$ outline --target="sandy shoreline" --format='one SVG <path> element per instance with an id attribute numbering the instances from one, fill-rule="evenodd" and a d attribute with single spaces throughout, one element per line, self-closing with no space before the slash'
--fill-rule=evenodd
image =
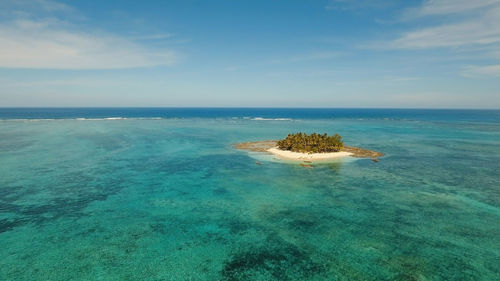
<path id="1" fill-rule="evenodd" d="M 351 156 L 353 153 L 342 151 L 338 152 L 322 153 L 302 153 L 289 151 L 281 150 L 276 147 L 274 147 L 267 150 L 267 152 L 271 153 L 276 156 L 287 160 L 304 161 L 312 161 L 310 162 L 318 161 L 322 161 Z"/>

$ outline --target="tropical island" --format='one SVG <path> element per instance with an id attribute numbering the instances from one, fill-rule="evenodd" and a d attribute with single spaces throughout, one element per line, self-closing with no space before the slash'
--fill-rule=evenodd
<path id="1" fill-rule="evenodd" d="M 234 146 L 238 149 L 241 149 L 258 152 L 265 152 L 270 153 L 282 159 L 307 162 L 322 161 L 349 156 L 359 158 L 372 158 L 373 161 L 378 161 L 377 158 L 383 155 L 382 153 L 361 148 L 344 145 L 341 135 L 335 134 L 331 136 L 327 134 L 321 134 L 313 133 L 309 135 L 301 132 L 294 134 L 289 134 L 285 139 L 279 140 L 271 140 L 239 143 Z"/>

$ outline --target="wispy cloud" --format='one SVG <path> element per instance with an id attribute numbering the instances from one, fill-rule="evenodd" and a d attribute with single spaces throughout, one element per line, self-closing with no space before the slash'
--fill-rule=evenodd
<path id="1" fill-rule="evenodd" d="M 469 60 L 474 58 L 489 59 L 489 65 L 484 65 L 466 66 L 456 70 L 463 76 L 472 78 L 483 77 L 500 77 L 500 66 L 495 64 L 500 57 L 500 0 L 430 0 L 424 2 L 421 6 L 406 10 L 401 18 L 404 22 L 417 22 L 421 25 L 426 25 L 426 21 L 432 24 L 420 28 L 405 32 L 397 38 L 384 43 L 375 44 L 371 47 L 386 49 L 419 50 L 430 50 L 439 48 L 444 50 L 448 49 L 453 51 L 448 53 L 448 57 L 458 61 L 464 60 L 464 52 Z"/>
<path id="2" fill-rule="evenodd" d="M 74 10 L 69 5 L 55 1 L 49 0 L 18 0 L 14 1 L 3 1 L 0 3 L 0 7 L 4 9 L 34 9 L 46 11 L 67 11 Z"/>
<path id="3" fill-rule="evenodd" d="M 396 82 L 404 82 L 411 81 L 420 80 L 423 78 L 419 77 L 418 77 L 400 76 L 387 76 L 378 81 L 389 82 L 391 83 Z"/>
<path id="4" fill-rule="evenodd" d="M 489 76 L 500 77 L 500 65 L 487 65 L 485 66 L 472 66 L 466 67 L 462 73 L 464 77 L 478 77 Z"/>
<path id="5" fill-rule="evenodd" d="M 322 61 L 336 59 L 346 54 L 342 52 L 332 51 L 316 51 L 311 53 L 300 54 L 282 58 L 274 59 L 267 61 L 266 64 L 281 64 L 296 63 L 316 61 Z"/>
<path id="6" fill-rule="evenodd" d="M 393 1 L 383 1 L 363 0 L 330 0 L 325 7 L 326 10 L 349 10 L 372 9 L 378 9 L 390 7 L 394 4 Z"/>
<path id="7" fill-rule="evenodd" d="M 102 31 L 79 28 L 76 24 L 61 20 L 53 12 L 68 12 L 72 10 L 69 6 L 54 1 L 44 0 L 23 0 L 10 7 L 11 11 L 10 20 L 0 22 L 0 67 L 7 68 L 32 68 L 55 69 L 106 69 L 144 67 L 159 65 L 168 65 L 174 63 L 178 57 L 174 51 L 161 48 L 152 48 L 140 43 L 136 40 L 127 37 Z M 35 18 L 30 16 L 30 10 L 37 6 L 50 14 L 43 18 Z M 24 9 L 25 13 L 19 13 L 20 9 Z"/>
<path id="8" fill-rule="evenodd" d="M 442 15 L 449 15 L 462 13 L 466 12 L 467 13 L 483 8 L 490 6 L 493 6 L 499 3 L 499 0 L 473 0 L 475 1 L 467 0 L 426 0 L 421 6 L 417 8 L 409 9 L 403 15 L 408 18 L 415 18 L 427 16 Z"/>
<path id="9" fill-rule="evenodd" d="M 159 33 L 157 34 L 151 34 L 132 36 L 131 39 L 136 40 L 159 40 L 171 38 L 175 35 L 168 33 Z"/>
<path id="10" fill-rule="evenodd" d="M 4 21 L 15 19 L 20 17 L 39 18 L 48 17 L 52 18 L 56 16 L 64 15 L 69 16 L 74 20 L 80 20 L 85 18 L 85 17 L 69 5 L 51 0 L 18 0 L 16 1 L 0 1 L 0 12 L 1 20 Z"/>
<path id="11" fill-rule="evenodd" d="M 441 24 L 427 27 L 407 32 L 403 34 L 398 38 L 389 43 L 389 47 L 407 49 L 415 49 L 445 47 L 465 47 L 473 45 L 484 45 L 498 43 L 500 42 L 500 0 L 477 0 L 473 1 L 463 0 L 437 0 L 433 1 L 426 1 L 421 7 L 409 10 L 405 13 L 405 17 L 411 19 L 419 19 L 423 17 L 436 16 L 444 16 L 449 15 L 453 17 L 443 19 L 447 22 Z"/>

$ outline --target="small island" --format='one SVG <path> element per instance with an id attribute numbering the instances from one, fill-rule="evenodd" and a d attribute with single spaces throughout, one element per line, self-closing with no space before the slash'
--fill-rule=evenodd
<path id="1" fill-rule="evenodd" d="M 344 145 L 341 135 L 335 134 L 331 136 L 327 134 L 321 134 L 313 133 L 309 135 L 304 133 L 297 133 L 295 134 L 289 134 L 285 139 L 279 140 L 271 140 L 251 142 L 239 143 L 234 146 L 238 149 L 241 149 L 258 152 L 268 152 L 282 159 L 288 160 L 308 162 L 329 160 L 349 156 L 359 158 L 372 158 L 373 161 L 378 161 L 377 158 L 383 155 L 382 153 L 361 148 Z"/>

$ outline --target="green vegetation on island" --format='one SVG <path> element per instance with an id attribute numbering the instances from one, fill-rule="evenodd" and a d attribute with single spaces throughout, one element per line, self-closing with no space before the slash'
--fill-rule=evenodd
<path id="1" fill-rule="evenodd" d="M 290 134 L 284 139 L 277 142 L 278 148 L 282 150 L 287 150 L 295 152 L 308 153 L 318 153 L 337 152 L 341 151 L 344 147 L 343 141 L 341 136 L 337 134 L 329 137 L 326 133 L 322 135 L 321 134 L 313 133 L 309 135 L 304 133 L 299 133 L 294 134 Z"/>

